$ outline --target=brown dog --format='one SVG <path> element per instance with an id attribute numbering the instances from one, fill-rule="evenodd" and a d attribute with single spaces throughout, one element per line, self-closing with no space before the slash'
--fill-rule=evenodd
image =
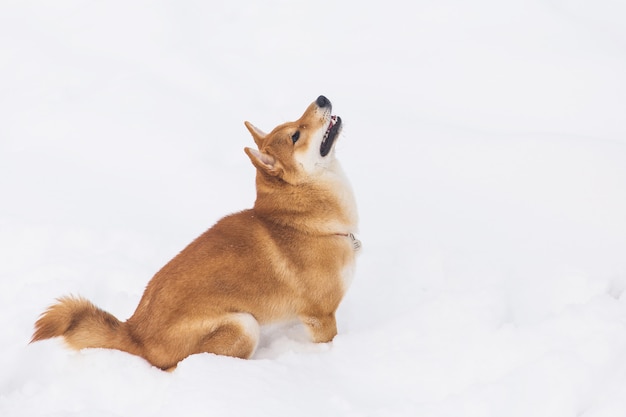
<path id="1" fill-rule="evenodd" d="M 149 283 L 134 314 L 124 323 L 82 298 L 62 297 L 41 316 L 36 324 L 32 342 L 61 335 L 71 348 L 105 348 L 116 349 L 140 356 L 161 369 L 173 369 L 179 361 L 192 354 L 207 352 L 249 359 L 254 352 L 259 340 L 259 325 L 298 318 L 308 328 L 314 342 L 330 342 L 336 334 L 335 312 L 350 282 L 355 262 L 355 252 L 361 244 L 352 236 L 357 226 L 356 206 L 351 189 L 334 154 L 334 145 L 341 129 L 341 119 L 331 115 L 331 102 L 321 95 L 306 110 L 299 120 L 279 125 L 267 135 L 246 121 L 258 149 L 244 148 L 256 169 L 257 197 L 253 208 L 225 217 L 194 241 L 160 270 Z"/>

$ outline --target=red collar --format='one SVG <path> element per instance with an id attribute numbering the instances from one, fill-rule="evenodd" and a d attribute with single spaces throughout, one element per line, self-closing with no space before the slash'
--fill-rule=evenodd
<path id="1" fill-rule="evenodd" d="M 353 233 L 335 233 L 335 235 L 345 237 L 349 237 L 352 241 L 353 247 L 355 251 L 358 251 L 361 247 L 362 246 L 361 241 L 356 238 Z"/>

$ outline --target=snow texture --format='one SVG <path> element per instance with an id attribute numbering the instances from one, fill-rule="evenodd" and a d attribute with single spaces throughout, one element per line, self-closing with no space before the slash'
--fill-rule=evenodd
<path id="1" fill-rule="evenodd" d="M 626 3 L 615 0 L 411 1 L 317 1 L 254 0 L 96 2 L 7 0 L 0 9 L 0 416 L 355 416 L 606 417 L 626 414 Z M 263 330 L 260 348 L 250 361 L 206 354 L 189 357 L 171 375 L 154 368 L 138 357 L 109 350 L 68 351 L 56 339 L 28 345 L 35 319 L 56 297 L 70 293 L 83 295 L 123 320 L 131 315 L 150 277 L 183 247 L 222 216 L 251 206 L 254 200 L 254 169 L 242 150 L 253 143 L 242 122 L 247 119 L 264 130 L 297 117 L 320 93 L 329 97 L 346 125 L 336 151 L 355 190 L 360 211 L 363 248 L 353 284 L 338 313 L 339 334 L 331 344 L 313 345 L 299 324 L 286 324 Z"/>

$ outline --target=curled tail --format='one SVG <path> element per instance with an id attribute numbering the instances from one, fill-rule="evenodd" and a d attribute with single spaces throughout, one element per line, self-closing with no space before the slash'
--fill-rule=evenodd
<path id="1" fill-rule="evenodd" d="M 35 325 L 35 330 L 31 342 L 61 336 L 70 347 L 77 350 L 85 348 L 104 348 L 115 349 L 141 356 L 140 348 L 131 336 L 125 323 L 121 322 L 111 314 L 102 310 L 87 300 L 81 297 L 66 296 L 58 299 L 56 304 L 49 307 L 40 317 Z"/>

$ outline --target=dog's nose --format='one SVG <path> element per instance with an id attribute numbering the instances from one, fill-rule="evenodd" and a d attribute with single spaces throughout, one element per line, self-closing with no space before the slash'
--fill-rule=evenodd
<path id="1" fill-rule="evenodd" d="M 330 105 L 330 100 L 328 100 L 325 96 L 321 95 L 317 98 L 316 103 L 318 106 L 318 107 L 322 108 L 326 107 Z"/>

